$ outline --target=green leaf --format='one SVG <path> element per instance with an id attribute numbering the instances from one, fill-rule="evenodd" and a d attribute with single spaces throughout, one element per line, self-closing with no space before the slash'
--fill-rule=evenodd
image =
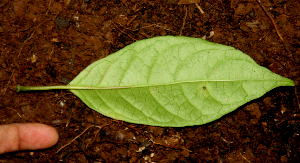
<path id="1" fill-rule="evenodd" d="M 103 59 L 96 61 L 84 70 L 66 87 L 83 101 L 89 107 L 102 114 L 112 118 L 129 122 L 157 126 L 172 126 L 176 127 L 185 126 L 200 125 L 213 121 L 234 110 L 246 103 L 263 95 L 270 90 L 280 86 L 295 86 L 292 80 L 282 77 L 259 65 L 247 55 L 231 47 L 206 41 L 198 38 L 194 38 L 177 36 L 162 36 L 138 41 Z"/>

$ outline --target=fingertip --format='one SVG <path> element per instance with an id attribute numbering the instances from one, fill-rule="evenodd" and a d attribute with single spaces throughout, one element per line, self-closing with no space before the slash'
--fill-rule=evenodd
<path id="1" fill-rule="evenodd" d="M 54 145 L 58 142 L 59 137 L 58 133 L 56 129 L 50 126 L 44 124 L 34 123 L 27 123 L 25 124 L 19 124 L 20 144 L 20 150 L 32 150 L 43 149 L 48 148 Z"/>
<path id="2" fill-rule="evenodd" d="M 43 149 L 48 148 L 54 145 L 58 142 L 59 137 L 58 133 L 56 129 L 50 126 L 42 124 L 36 123 L 15 123 L 17 124 L 0 125 L 0 154 L 3 153 L 16 151 L 21 150 L 32 150 Z"/>

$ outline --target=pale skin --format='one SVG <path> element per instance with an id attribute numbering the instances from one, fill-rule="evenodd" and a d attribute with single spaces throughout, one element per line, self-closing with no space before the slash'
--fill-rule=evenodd
<path id="1" fill-rule="evenodd" d="M 0 154 L 17 151 L 26 150 L 35 150 L 48 148 L 54 145 L 58 142 L 59 137 L 58 133 L 55 128 L 52 127 L 47 125 L 36 123 L 13 123 L 15 124 L 0 125 Z"/>

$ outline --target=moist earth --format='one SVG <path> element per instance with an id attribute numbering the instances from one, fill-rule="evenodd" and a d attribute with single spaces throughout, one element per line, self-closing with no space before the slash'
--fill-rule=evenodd
<path id="1" fill-rule="evenodd" d="M 300 162 L 300 137 L 299 79 L 300 35 L 300 3 L 296 0 L 262 0 L 261 4 L 256 0 L 180 0 L 114 0 L 108 1 L 94 0 L 1 0 L 0 6 L 0 124 L 35 122 L 47 124 L 56 128 L 60 136 L 60 140 L 55 146 L 45 150 L 16 152 L 0 155 L 0 162 L 188 162 Z M 25 93 L 16 93 L 16 84 L 31 86 L 67 84 L 86 67 L 92 63 L 111 54 L 136 41 L 162 35 L 184 36 L 195 37 L 222 44 L 232 46 L 244 52 L 254 59 L 260 65 L 266 67 L 275 73 L 295 81 L 296 87 L 280 87 L 269 92 L 262 97 L 246 104 L 235 111 L 215 121 L 205 125 L 179 128 L 171 127 L 157 127 L 133 124 L 115 120 L 104 116 L 88 108 L 82 101 L 67 90 L 46 91 Z M 262 9 L 263 5 L 267 12 Z"/>

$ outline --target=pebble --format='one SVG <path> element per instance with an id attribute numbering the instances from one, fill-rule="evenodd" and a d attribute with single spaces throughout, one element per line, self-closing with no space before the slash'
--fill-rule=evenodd
<path id="1" fill-rule="evenodd" d="M 57 24 L 59 29 L 65 28 L 69 27 L 69 21 L 66 20 L 66 19 L 59 17 L 55 19 L 55 23 Z"/>

